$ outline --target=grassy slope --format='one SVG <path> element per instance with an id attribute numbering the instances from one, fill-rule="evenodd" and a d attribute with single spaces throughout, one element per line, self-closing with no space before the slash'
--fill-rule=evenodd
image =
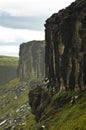
<path id="1" fill-rule="evenodd" d="M 48 119 L 44 121 L 46 124 L 47 120 L 49 121 L 48 128 L 50 130 L 86 130 L 86 124 L 85 126 L 86 120 L 86 93 L 84 93 L 82 97 L 78 100 L 77 99 L 74 105 L 70 105 L 72 104 L 69 102 L 63 107 L 61 108 L 57 111 L 53 110 L 53 115 L 52 113 Z"/>
<path id="2" fill-rule="evenodd" d="M 0 106 L 4 106 L 2 105 L 7 101 L 9 101 L 7 105 L 0 111 L 0 117 L 5 117 L 10 113 L 11 117 L 8 119 L 11 120 L 15 117 L 21 116 L 22 117 L 26 115 L 27 115 L 27 117 L 23 122 L 23 123 L 18 122 L 16 125 L 16 129 L 15 130 L 22 128 L 22 130 L 40 130 L 41 126 L 44 125 L 46 126 L 45 130 L 86 130 L 86 96 L 86 92 L 80 93 L 70 92 L 66 92 L 54 95 L 52 99 L 51 104 L 48 104 L 48 107 L 46 107 L 44 114 L 40 123 L 36 123 L 34 114 L 29 116 L 29 111 L 28 109 L 22 112 L 16 112 L 20 107 L 28 101 L 28 90 L 27 86 L 26 89 L 22 92 L 20 94 L 17 100 L 14 99 L 16 93 L 15 91 L 11 91 L 17 86 L 17 87 L 22 85 L 21 84 L 18 79 L 14 79 L 16 80 L 11 81 L 3 87 L 4 86 L 0 86 Z M 77 99 L 73 105 L 72 105 L 70 101 L 69 101 L 62 107 L 56 108 L 59 106 L 56 106 L 58 98 L 61 97 L 66 98 L 75 96 L 78 95 L 79 95 L 78 99 Z M 11 124 L 13 125 L 15 124 Z"/>
<path id="3" fill-rule="evenodd" d="M 20 109 L 23 105 L 28 103 L 28 87 L 24 85 L 22 85 L 18 79 L 16 79 L 9 82 L 9 83 L 3 86 L 0 86 L 0 119 L 6 120 L 4 119 L 6 119 L 8 123 L 7 122 L 7 126 L 9 126 L 9 122 L 11 122 L 11 125 L 14 125 L 14 122 L 16 126 L 16 124 L 14 121 L 13 123 L 13 121 L 16 116 L 16 118 L 19 117 L 23 118 L 21 117 L 28 115 L 29 115 L 29 106 L 28 106 L 22 110 Z M 15 98 L 16 96 L 17 94 L 17 99 Z M 17 121 L 19 125 L 20 122 Z M 0 126 L 1 128 L 3 127 L 1 126 Z M 8 119 L 7 117 L 8 115 Z"/>
<path id="4" fill-rule="evenodd" d="M 63 93 L 59 95 L 60 94 L 57 94 L 53 97 L 52 102 L 50 105 L 49 104 L 45 111 L 45 114 L 41 122 L 40 123 L 36 123 L 34 119 L 34 116 L 33 115 L 29 117 L 26 121 L 24 126 L 22 126 L 20 127 L 24 129 L 22 130 L 29 130 L 27 129 L 34 130 L 41 130 L 41 126 L 44 125 L 46 126 L 45 130 L 86 130 L 86 92 L 82 93 L 77 93 L 72 92 L 68 93 Z M 67 102 L 64 106 L 59 108 L 58 110 L 55 106 L 55 105 L 59 97 L 63 96 L 63 98 L 68 98 L 69 95 L 71 97 L 76 95 L 79 95 L 79 97 L 75 102 L 73 106 L 71 103 L 72 102 Z"/>
<path id="5" fill-rule="evenodd" d="M 0 66 L 10 66 L 8 65 L 13 66 L 17 66 L 18 64 L 18 57 L 5 56 L 0 56 Z"/>

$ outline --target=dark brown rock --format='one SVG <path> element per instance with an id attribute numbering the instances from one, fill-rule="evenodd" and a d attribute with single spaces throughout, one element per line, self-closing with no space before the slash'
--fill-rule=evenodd
<path id="1" fill-rule="evenodd" d="M 44 111 L 46 107 L 51 101 L 51 96 L 47 90 L 42 87 L 44 86 L 40 86 L 38 85 L 37 87 L 29 92 L 29 103 L 31 107 L 32 111 L 32 113 L 36 115 L 36 119 L 38 122 L 43 115 L 44 115 Z"/>
<path id="2" fill-rule="evenodd" d="M 45 38 L 46 42 L 45 53 L 46 75 L 49 79 L 50 81 L 53 80 L 57 83 L 59 84 L 57 90 L 59 90 L 61 91 L 65 89 L 66 90 L 78 90 L 85 89 L 86 83 L 86 41 L 86 0 L 77 0 L 77 1 L 72 3 L 70 6 L 65 9 L 62 10 L 57 13 L 52 15 L 49 19 L 46 20 L 45 27 Z"/>

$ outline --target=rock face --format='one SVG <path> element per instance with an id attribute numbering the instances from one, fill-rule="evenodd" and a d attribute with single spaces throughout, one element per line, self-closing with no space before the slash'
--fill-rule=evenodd
<path id="1" fill-rule="evenodd" d="M 51 101 L 51 95 L 49 95 L 48 91 L 47 91 L 43 88 L 41 87 L 43 86 L 36 86 L 38 87 L 30 91 L 29 96 L 29 103 L 31 107 L 32 111 L 32 113 L 36 115 L 36 120 L 39 121 L 39 119 L 43 116 L 44 112 L 44 110 L 46 107 Z"/>
<path id="2" fill-rule="evenodd" d="M 32 76 L 37 78 L 39 77 L 43 77 L 44 75 L 45 67 L 45 63 L 44 58 L 45 60 L 45 42 L 43 41 L 32 41 L 30 42 L 24 43 L 20 45 L 19 61 L 18 73 L 18 77 L 22 80 L 26 80 Z"/>
<path id="3" fill-rule="evenodd" d="M 46 43 L 45 50 L 45 61 L 46 75 L 51 83 L 53 80 L 54 82 L 57 86 L 57 90 L 59 91 L 66 90 L 78 90 L 85 89 L 86 83 L 86 0 L 77 0 L 65 9 L 61 10 L 57 13 L 52 15 L 49 19 L 46 20 L 45 27 L 45 39 Z"/>
<path id="4" fill-rule="evenodd" d="M 37 121 L 39 121 L 45 113 L 44 114 L 45 110 L 50 103 L 52 99 L 52 95 L 60 91 L 66 90 L 74 90 L 76 91 L 81 90 L 79 91 L 86 89 L 86 0 L 76 0 L 76 2 L 72 3 L 70 6 L 65 9 L 61 10 L 57 13 L 52 15 L 49 19 L 46 20 L 45 29 L 45 42 L 46 40 L 45 49 L 45 73 L 47 81 L 46 80 L 46 85 L 39 86 L 33 90 L 29 92 L 29 102 L 31 106 L 32 110 L 32 111 L 36 116 Z M 55 100 L 57 105 L 53 104 L 58 107 L 59 106 L 64 105 L 67 101 L 71 101 L 71 97 L 70 96 L 67 100 L 66 97 L 63 97 L 58 100 L 59 101 Z"/>

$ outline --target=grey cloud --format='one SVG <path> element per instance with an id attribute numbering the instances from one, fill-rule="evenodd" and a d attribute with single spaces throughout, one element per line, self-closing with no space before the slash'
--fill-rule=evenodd
<path id="1" fill-rule="evenodd" d="M 44 30 L 44 25 L 46 18 L 46 16 L 12 16 L 5 12 L 1 12 L 0 10 L 0 25 L 6 27 L 18 29 L 24 29 L 39 30 Z"/>

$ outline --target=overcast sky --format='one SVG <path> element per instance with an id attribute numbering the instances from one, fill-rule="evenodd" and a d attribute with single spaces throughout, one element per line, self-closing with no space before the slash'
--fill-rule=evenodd
<path id="1" fill-rule="evenodd" d="M 46 19 L 50 17 L 53 13 L 57 13 L 59 10 L 64 8 L 71 4 L 71 3 L 75 1 L 76 0 L 0 0 L 0 55 L 7 55 L 18 56 L 19 52 L 19 46 L 21 43 L 33 40 L 44 40 L 45 36 L 44 31 L 44 24 Z"/>

